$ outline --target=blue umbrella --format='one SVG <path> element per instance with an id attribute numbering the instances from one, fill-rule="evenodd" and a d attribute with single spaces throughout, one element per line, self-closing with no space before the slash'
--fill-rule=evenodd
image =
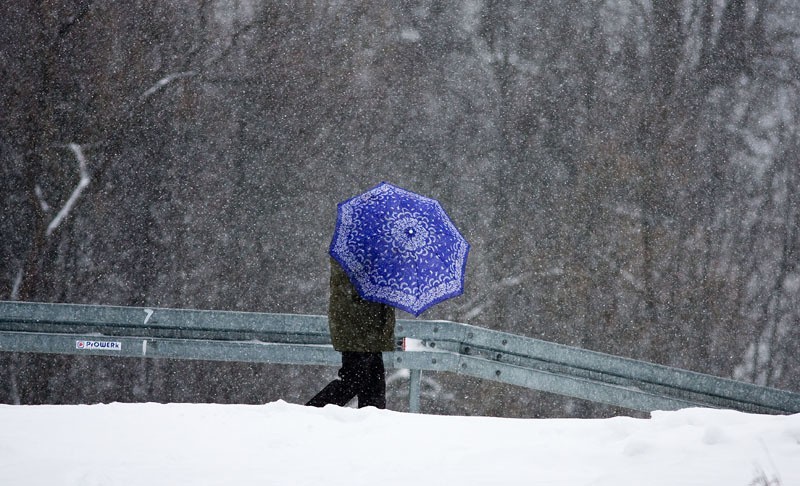
<path id="1" fill-rule="evenodd" d="M 417 316 L 435 304 L 463 293 L 466 259 L 470 247 L 437 201 L 387 183 L 382 182 L 371 190 L 340 203 L 338 207 L 337 221 L 330 247 L 330 255 L 341 265 L 360 294 L 366 300 L 387 304 Z"/>

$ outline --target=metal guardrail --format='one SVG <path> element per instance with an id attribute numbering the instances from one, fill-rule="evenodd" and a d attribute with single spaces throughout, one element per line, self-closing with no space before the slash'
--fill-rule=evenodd
<path id="1" fill-rule="evenodd" d="M 800 394 L 581 349 L 516 335 L 453 322 L 399 319 L 395 335 L 418 343 L 416 349 L 383 354 L 387 367 L 410 370 L 409 410 L 418 412 L 421 371 L 446 371 L 641 411 L 670 410 L 696 406 L 733 409 L 747 412 L 779 414 L 800 412 Z M 0 351 L 69 354 L 339 366 L 340 354 L 331 348 L 326 316 L 65 304 L 0 301 Z"/>

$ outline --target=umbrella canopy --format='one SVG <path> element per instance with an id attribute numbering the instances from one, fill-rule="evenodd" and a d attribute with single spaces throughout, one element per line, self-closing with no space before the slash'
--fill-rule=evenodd
<path id="1" fill-rule="evenodd" d="M 360 294 L 366 300 L 387 304 L 417 316 L 434 304 L 463 293 L 465 267 L 469 246 L 437 201 L 387 183 L 383 182 L 370 190 L 338 204 L 337 222 L 330 248 L 330 255 L 341 265 Z"/>

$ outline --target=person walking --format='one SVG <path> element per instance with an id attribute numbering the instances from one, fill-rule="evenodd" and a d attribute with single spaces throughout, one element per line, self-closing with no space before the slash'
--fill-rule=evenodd
<path id="1" fill-rule="evenodd" d="M 329 404 L 344 406 L 357 396 L 359 408 L 371 406 L 381 409 L 386 409 L 386 379 L 382 352 L 394 351 L 395 308 L 385 304 L 368 301 L 362 298 L 348 276 L 337 261 L 331 258 L 330 269 L 330 291 L 328 316 L 331 339 L 334 349 L 342 353 L 342 366 L 338 373 L 339 378 L 332 381 L 308 402 L 307 406 L 322 407 Z"/>
<path id="2" fill-rule="evenodd" d="M 306 404 L 320 407 L 329 404 L 345 405 L 354 397 L 358 397 L 358 407 L 372 406 L 385 409 L 385 372 L 382 353 L 394 350 L 395 308 L 416 316 L 435 304 L 463 293 L 467 254 L 470 247 L 437 201 L 382 181 L 370 190 L 337 204 L 337 219 L 329 251 L 331 257 L 329 323 L 333 347 L 342 353 L 342 365 L 338 376 Z"/>

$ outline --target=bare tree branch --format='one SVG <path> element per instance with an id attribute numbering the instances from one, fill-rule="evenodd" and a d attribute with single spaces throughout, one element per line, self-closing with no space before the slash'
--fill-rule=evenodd
<path id="1" fill-rule="evenodd" d="M 145 100 L 165 86 L 175 80 L 188 77 L 194 76 L 198 73 L 194 71 L 187 71 L 185 72 L 173 73 L 161 79 L 148 89 L 140 96 L 140 100 L 144 101 Z"/>
<path id="2" fill-rule="evenodd" d="M 75 155 L 79 166 L 79 181 L 69 198 L 53 220 L 49 224 L 45 233 L 48 237 L 56 230 L 63 220 L 67 217 L 79 198 L 82 192 L 90 184 L 90 179 L 87 168 L 87 162 L 80 145 L 71 142 L 68 146 Z"/>

